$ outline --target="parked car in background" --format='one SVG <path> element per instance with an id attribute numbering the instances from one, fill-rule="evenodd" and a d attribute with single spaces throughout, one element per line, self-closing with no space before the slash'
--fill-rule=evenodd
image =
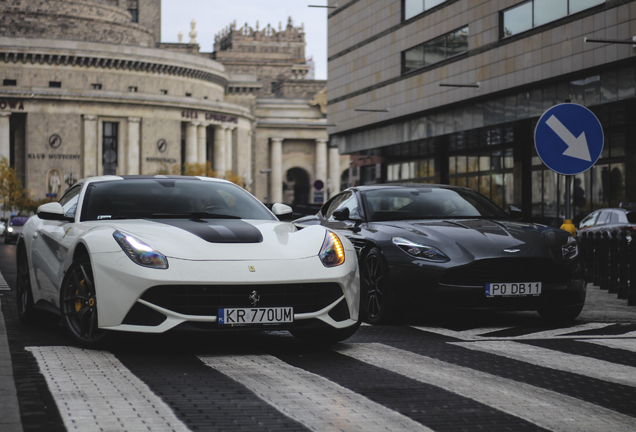
<path id="1" fill-rule="evenodd" d="M 64 193 L 60 201 L 42 205 L 26 225 L 17 245 L 17 294 L 18 316 L 25 323 L 32 322 L 42 308 L 59 312 L 63 325 L 77 343 L 89 347 L 101 345 L 116 331 L 147 333 L 163 333 L 169 331 L 288 331 L 304 341 L 337 342 L 351 336 L 359 326 L 359 273 L 354 246 L 349 241 L 320 226 L 300 231 L 291 223 L 279 220 L 293 211 L 288 205 L 274 204 L 271 211 L 247 191 L 228 181 L 203 177 L 159 176 L 102 176 L 81 180 Z"/>
<path id="2" fill-rule="evenodd" d="M 367 322 L 375 324 L 385 322 L 396 315 L 399 310 L 409 308 L 422 311 L 446 309 L 535 310 L 545 319 L 557 321 L 571 321 L 579 315 L 583 307 L 586 294 L 583 268 L 578 241 L 566 231 L 543 225 L 522 222 L 514 219 L 521 216 L 521 210 L 511 207 L 509 215 L 485 197 L 472 189 L 443 185 L 408 184 L 404 185 L 372 185 L 349 188 L 329 200 L 315 216 L 308 216 L 294 221 L 299 226 L 322 225 L 351 240 L 358 253 L 361 282 L 361 315 Z"/>
<path id="3" fill-rule="evenodd" d="M 2 221 L 0 221 L 0 235 L 4 235 L 6 228 L 6 226 L 4 222 Z"/>
<path id="4" fill-rule="evenodd" d="M 581 221 L 578 228 L 579 233 L 588 233 L 607 232 L 610 234 L 615 231 L 618 233 L 625 231 L 630 239 L 636 228 L 636 206 L 632 204 L 621 204 L 622 207 L 616 208 L 606 208 L 597 210 L 592 212 Z"/>
<path id="5" fill-rule="evenodd" d="M 22 231 L 24 225 L 30 217 L 26 216 L 12 216 L 9 221 L 9 224 L 5 231 L 4 240 L 4 244 L 11 243 L 15 243 L 17 240 L 19 235 Z"/>

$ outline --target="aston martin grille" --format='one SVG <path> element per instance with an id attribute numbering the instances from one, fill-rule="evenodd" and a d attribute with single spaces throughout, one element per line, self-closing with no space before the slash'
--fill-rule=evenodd
<path id="1" fill-rule="evenodd" d="M 305 313 L 317 311 L 329 305 L 342 296 L 342 291 L 339 285 L 335 283 L 304 283 L 298 284 L 261 285 L 171 285 L 151 287 L 142 295 L 142 299 L 169 310 L 179 313 L 190 315 L 216 315 L 219 307 L 252 307 L 250 297 L 255 290 L 260 298 L 257 307 L 280 306 L 294 306 L 294 313 Z"/>
<path id="2" fill-rule="evenodd" d="M 468 265 L 454 268 L 445 272 L 440 281 L 443 285 L 480 286 L 486 283 L 501 282 L 524 282 L 565 283 L 571 280 L 572 276 L 570 270 L 550 260 L 536 258 L 502 258 L 476 261 Z"/>

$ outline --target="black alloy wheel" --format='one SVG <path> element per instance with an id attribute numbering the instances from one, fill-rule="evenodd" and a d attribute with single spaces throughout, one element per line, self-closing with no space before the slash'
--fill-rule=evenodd
<path id="1" fill-rule="evenodd" d="M 371 324 L 376 324 L 387 323 L 391 317 L 393 306 L 392 295 L 390 291 L 390 283 L 388 273 L 388 268 L 379 249 L 374 248 L 369 251 L 364 260 L 361 270 L 361 308 L 360 312 L 363 320 Z"/>
<path id="2" fill-rule="evenodd" d="M 107 332 L 98 328 L 97 300 L 94 279 L 90 259 L 85 255 L 73 262 L 66 273 L 60 293 L 60 306 L 62 314 L 62 321 L 66 329 L 74 340 L 83 346 L 91 348 L 103 347 L 110 336 Z"/>
<path id="3" fill-rule="evenodd" d="M 16 298 L 18 312 L 18 316 L 21 322 L 25 324 L 34 324 L 36 321 L 36 314 L 31 287 L 27 254 L 25 248 L 21 247 L 18 254 L 17 263 L 17 300 Z"/>

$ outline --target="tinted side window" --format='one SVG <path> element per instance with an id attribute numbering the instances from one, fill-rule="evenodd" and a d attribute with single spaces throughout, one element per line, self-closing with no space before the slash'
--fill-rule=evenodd
<path id="1" fill-rule="evenodd" d="M 332 221 L 334 220 L 332 216 L 333 212 L 339 208 L 341 204 L 345 201 L 351 196 L 351 192 L 344 192 L 333 199 L 328 207 L 323 214 L 326 219 Z"/>
<path id="2" fill-rule="evenodd" d="M 606 211 L 601 211 L 601 212 L 595 225 L 597 226 L 601 225 L 605 225 L 607 223 L 611 216 L 609 211 L 605 210 Z"/>
<path id="3" fill-rule="evenodd" d="M 343 199 L 339 200 L 336 206 L 331 206 L 329 210 L 328 220 L 335 221 L 333 214 L 334 211 L 346 208 L 350 209 L 349 210 L 349 218 L 360 218 L 360 214 L 358 202 L 356 196 L 352 193 L 347 193 L 343 195 Z"/>
<path id="4" fill-rule="evenodd" d="M 590 227 L 594 225 L 600 213 L 598 212 L 594 212 L 583 219 L 580 224 L 580 228 L 585 228 Z"/>
<path id="5" fill-rule="evenodd" d="M 74 217 L 76 212 L 79 197 L 82 187 L 83 186 L 79 185 L 74 187 L 67 191 L 64 195 L 59 201 L 62 206 L 64 210 L 64 215 L 68 217 Z"/>

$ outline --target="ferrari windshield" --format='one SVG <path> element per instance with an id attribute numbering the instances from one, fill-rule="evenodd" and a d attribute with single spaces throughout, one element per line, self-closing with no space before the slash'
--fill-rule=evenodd
<path id="1" fill-rule="evenodd" d="M 215 218 L 277 220 L 256 198 L 235 184 L 224 182 L 203 180 L 195 178 L 154 178 L 130 179 L 106 181 L 92 183 L 88 186 L 84 200 L 81 220 L 86 221 L 92 220 L 170 218 Z"/>
<path id="2" fill-rule="evenodd" d="M 436 188 L 429 187 L 405 188 L 395 187 L 397 188 L 385 188 L 363 192 L 369 221 L 389 221 L 423 219 L 456 218 L 474 218 L 509 219 L 505 212 L 483 196 L 468 189 Z"/>

